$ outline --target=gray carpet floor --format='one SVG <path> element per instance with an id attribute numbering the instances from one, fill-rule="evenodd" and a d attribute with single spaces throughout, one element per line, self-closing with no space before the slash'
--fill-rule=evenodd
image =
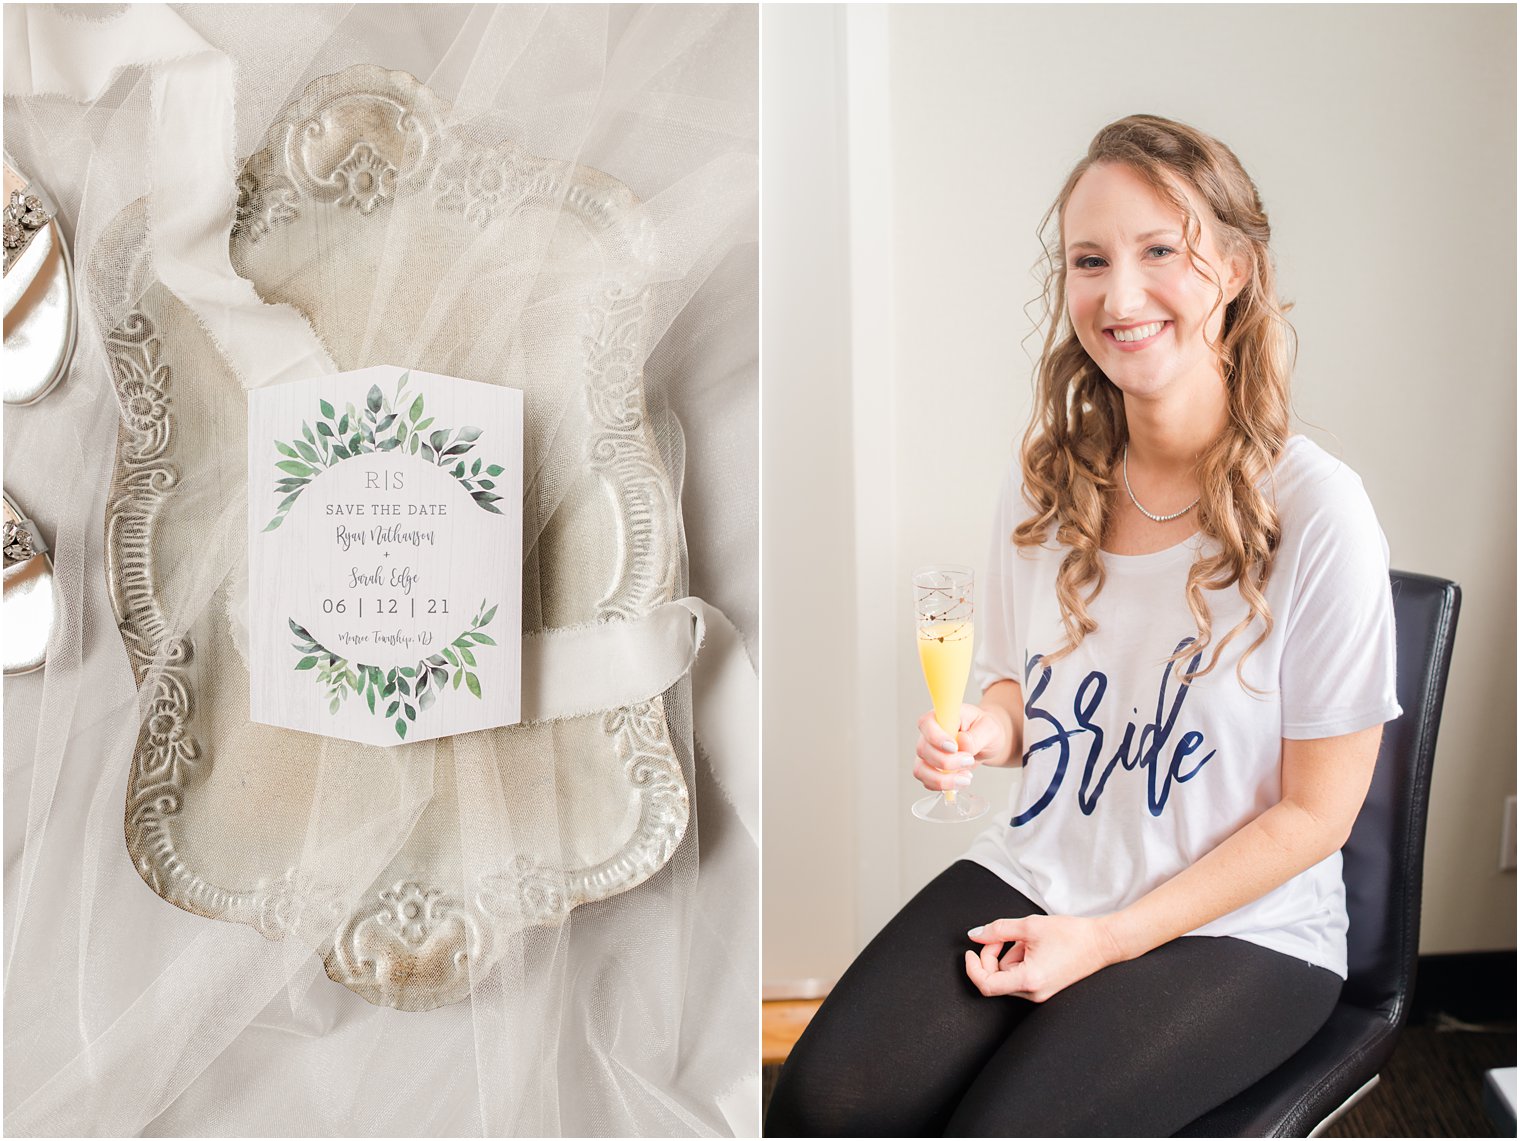
<path id="1" fill-rule="evenodd" d="M 1482 1109 L 1482 1075 L 1489 1069 L 1516 1065 L 1516 1040 L 1513 1028 L 1503 1032 L 1468 1032 L 1423 1025 L 1406 1026 L 1377 1086 L 1325 1132 L 1329 1137 L 1501 1137 Z"/>

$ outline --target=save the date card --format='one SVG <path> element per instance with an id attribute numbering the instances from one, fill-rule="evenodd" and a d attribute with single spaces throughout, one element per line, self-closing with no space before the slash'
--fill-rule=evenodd
<path id="1" fill-rule="evenodd" d="M 253 390 L 249 394 L 249 630 L 252 721 L 375 745 L 391 745 L 514 724 L 520 718 L 523 401 L 521 391 L 393 366 L 378 366 Z"/>

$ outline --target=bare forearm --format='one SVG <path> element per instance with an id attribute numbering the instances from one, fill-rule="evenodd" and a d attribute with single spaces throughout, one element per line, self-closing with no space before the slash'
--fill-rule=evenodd
<path id="1" fill-rule="evenodd" d="M 1216 919 L 1264 895 L 1330 855 L 1345 841 L 1344 829 L 1320 819 L 1295 802 L 1284 799 L 1241 828 L 1206 855 L 1129 906 L 1102 919 L 1111 938 L 1116 962 L 1133 958 Z"/>
<path id="2" fill-rule="evenodd" d="M 1338 850 L 1348 837 L 1367 793 L 1381 740 L 1382 725 L 1339 736 L 1309 740 L 1283 740 L 1281 800 L 1182 871 L 1129 906 L 1103 919 L 1117 959 L 1131 959 L 1255 900 Z"/>

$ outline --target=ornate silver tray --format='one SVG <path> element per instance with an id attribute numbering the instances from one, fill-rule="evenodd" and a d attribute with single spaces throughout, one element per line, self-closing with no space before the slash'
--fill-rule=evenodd
<path id="1" fill-rule="evenodd" d="M 373 1003 L 421 1011 L 462 999 L 523 927 L 560 922 L 573 907 L 637 887 L 667 863 L 688 823 L 688 795 L 660 696 L 635 706 L 384 750 L 249 723 L 247 670 L 237 644 L 246 417 L 243 387 L 198 320 L 146 267 L 146 210 L 139 201 L 116 218 L 101 247 L 121 252 L 101 294 L 136 299 L 106 342 L 123 415 L 106 526 L 112 600 L 139 691 L 142 717 L 126 794 L 126 846 L 141 876 L 156 893 L 182 909 L 323 948 L 328 975 Z M 601 172 L 536 157 L 450 118 L 450 107 L 407 74 L 361 66 L 316 80 L 279 118 L 240 174 L 230 260 L 267 303 L 288 302 L 304 314 L 339 370 L 389 362 L 525 388 L 527 484 L 524 631 L 633 619 L 672 599 L 680 570 L 678 503 L 646 421 L 641 372 L 647 334 L 646 218 L 631 191 Z M 482 271 L 450 278 L 450 304 L 440 309 L 435 290 L 462 258 Z M 514 315 L 506 343 L 482 343 L 480 329 L 501 328 L 504 304 Z M 234 571 L 208 583 L 208 566 Z"/>

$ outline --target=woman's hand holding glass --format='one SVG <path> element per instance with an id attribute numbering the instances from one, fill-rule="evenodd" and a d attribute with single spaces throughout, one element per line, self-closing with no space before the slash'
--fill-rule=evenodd
<path id="1" fill-rule="evenodd" d="M 997 707 L 987 708 L 969 703 L 961 705 L 959 730 L 953 738 L 940 725 L 933 710 L 926 712 L 918 721 L 919 737 L 913 775 L 928 791 L 937 792 L 964 788 L 971 783 L 971 769 L 979 763 L 1006 764 L 1012 737 L 1007 712 Z"/>

